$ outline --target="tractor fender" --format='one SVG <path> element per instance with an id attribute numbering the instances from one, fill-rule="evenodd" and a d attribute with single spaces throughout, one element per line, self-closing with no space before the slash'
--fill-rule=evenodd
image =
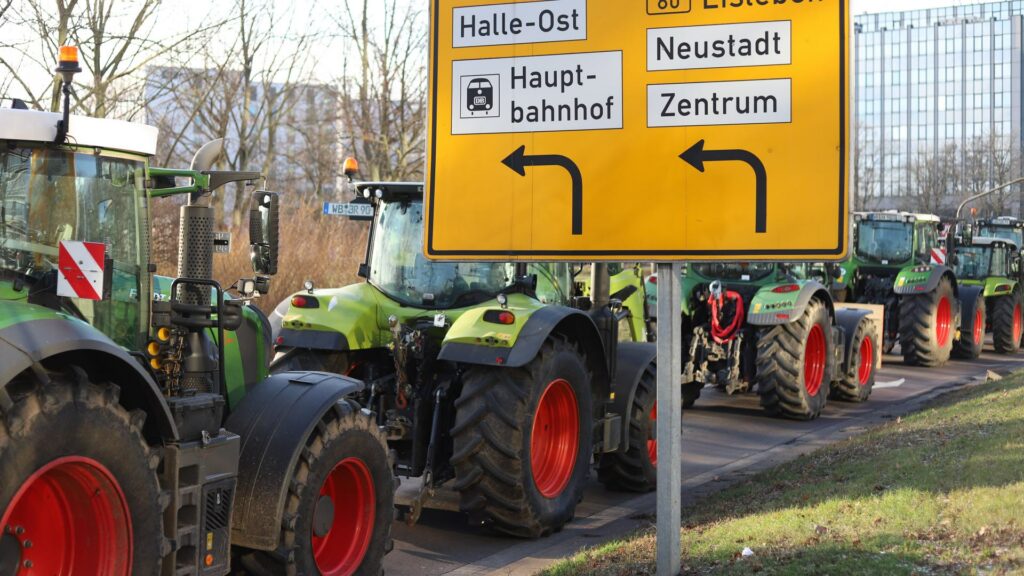
<path id="1" fill-rule="evenodd" d="M 593 319 L 579 310 L 562 306 L 545 306 L 535 311 L 525 323 L 512 347 L 499 347 L 458 342 L 448 342 L 443 345 L 438 358 L 445 361 L 467 364 L 490 366 L 501 366 L 514 368 L 524 366 L 534 359 L 547 339 L 554 333 L 562 334 L 580 345 L 593 376 L 594 393 L 606 395 L 609 391 L 610 379 L 608 364 L 599 331 Z"/>
<path id="2" fill-rule="evenodd" d="M 655 344 L 643 343 L 620 342 L 618 346 L 617 365 L 615 378 L 612 384 L 612 392 L 614 396 L 612 403 L 611 412 L 621 416 L 621 423 L 622 427 L 620 449 L 625 450 L 629 445 L 630 420 L 633 411 L 631 410 L 637 389 L 637 385 L 645 370 L 651 363 L 656 361 L 657 353 L 657 348 Z"/>
<path id="3" fill-rule="evenodd" d="M 148 437 L 159 435 L 160 439 L 178 440 L 178 430 L 170 411 L 158 386 L 142 364 L 104 334 L 87 323 L 54 314 L 14 324 L 0 331 L 0 409 L 6 394 L 2 393 L 7 384 L 26 369 L 32 368 L 39 373 L 44 373 L 43 362 L 50 360 L 59 365 L 72 364 L 80 366 L 92 377 L 110 380 L 119 386 L 121 403 L 131 409 L 142 409 L 148 414 L 144 429 Z"/>
<path id="4" fill-rule="evenodd" d="M 1017 282 L 1007 279 L 1000 278 L 998 279 L 993 278 L 988 280 L 984 286 L 984 292 L 986 297 L 997 296 L 1003 296 L 1011 294 L 1017 291 Z"/>
<path id="5" fill-rule="evenodd" d="M 275 550 L 279 543 L 283 512 L 293 471 L 310 435 L 329 409 L 346 396 L 363 391 L 364 385 L 360 381 L 332 374 L 317 372 L 284 372 L 267 377 L 251 389 L 227 420 L 224 428 L 240 436 L 241 442 L 235 508 L 232 518 L 232 543 L 259 550 Z"/>
<path id="6" fill-rule="evenodd" d="M 796 283 L 800 286 L 799 292 L 793 297 L 793 293 L 783 294 L 777 294 L 772 291 L 775 286 L 764 287 L 755 295 L 750 304 L 748 316 L 748 323 L 756 326 L 769 326 L 787 324 L 796 320 L 801 316 L 813 297 L 824 301 L 830 316 L 835 317 L 834 303 L 828 288 L 816 281 L 801 281 Z"/>
<path id="7" fill-rule="evenodd" d="M 960 330 L 961 334 L 969 335 L 973 334 L 975 317 L 975 308 L 979 295 L 983 294 L 985 287 L 974 285 L 964 285 L 960 287 L 958 297 L 960 308 Z"/>
<path id="8" fill-rule="evenodd" d="M 936 289 L 942 277 L 948 277 L 953 285 L 954 295 L 959 295 L 959 287 L 954 274 L 950 268 L 942 265 L 931 265 L 929 272 L 914 272 L 912 268 L 905 268 L 898 274 L 894 284 L 894 292 L 900 296 L 928 293 Z"/>
<path id="9" fill-rule="evenodd" d="M 835 313 L 835 325 L 843 334 L 843 342 L 844 346 L 842 360 L 842 368 L 837 372 L 840 374 L 845 374 L 849 366 L 853 353 L 853 336 L 861 323 L 868 322 L 872 322 L 870 317 L 872 312 L 870 310 L 849 308 L 838 308 Z M 874 338 L 875 332 L 870 330 L 870 333 Z"/>
<path id="10" fill-rule="evenodd" d="M 388 333 L 378 325 L 380 309 L 379 299 L 383 298 L 372 285 L 364 282 L 337 289 L 324 289 L 298 292 L 288 297 L 277 306 L 270 319 L 275 346 L 335 351 L 365 350 L 379 348 L 387 344 L 381 336 Z M 297 308 L 290 303 L 296 295 L 317 301 L 317 308 Z"/>

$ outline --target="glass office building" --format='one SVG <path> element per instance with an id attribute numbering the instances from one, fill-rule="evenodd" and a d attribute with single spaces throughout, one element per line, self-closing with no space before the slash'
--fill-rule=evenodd
<path id="1" fill-rule="evenodd" d="M 924 208 L 949 213 L 962 198 L 1020 172 L 1022 143 L 1021 124 L 1022 32 L 1024 0 L 1008 0 L 942 8 L 859 15 L 854 18 L 855 96 L 852 136 L 857 142 L 852 163 L 858 190 L 857 208 Z M 1012 198 L 1012 212 L 1020 210 L 1019 200 Z"/>

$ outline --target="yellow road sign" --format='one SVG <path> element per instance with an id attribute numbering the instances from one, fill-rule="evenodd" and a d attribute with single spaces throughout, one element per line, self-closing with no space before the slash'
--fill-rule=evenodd
<path id="1" fill-rule="evenodd" d="M 548 0 L 524 2 L 486 0 L 431 0 L 431 90 L 426 199 L 425 253 L 429 258 L 461 260 L 488 259 L 588 260 L 841 259 L 847 251 L 849 105 L 848 0 Z"/>

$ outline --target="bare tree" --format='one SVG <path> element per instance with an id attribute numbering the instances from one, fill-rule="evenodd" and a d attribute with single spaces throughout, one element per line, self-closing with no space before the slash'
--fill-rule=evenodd
<path id="1" fill-rule="evenodd" d="M 342 116 L 348 147 L 359 159 L 365 175 L 373 179 L 415 180 L 423 178 L 425 124 L 424 115 L 427 98 L 425 57 L 427 28 L 423 9 L 410 3 L 401 5 L 396 1 L 342 0 L 341 16 L 337 24 L 347 48 L 341 85 Z"/>
<path id="2" fill-rule="evenodd" d="M 851 201 L 854 210 L 870 210 L 878 199 L 879 173 L 879 167 L 880 161 L 874 141 L 870 139 L 867 129 L 862 123 L 857 122 L 854 127 L 854 141 L 851 165 L 854 177 L 853 193 Z"/>
<path id="3" fill-rule="evenodd" d="M 940 215 L 945 210 L 948 199 L 956 196 L 961 176 L 959 159 L 960 151 L 955 143 L 948 143 L 937 150 L 921 149 L 911 161 L 909 167 L 910 179 L 908 199 L 915 211 Z"/>
<path id="4" fill-rule="evenodd" d="M 1020 176 L 1020 151 L 1012 137 L 1007 138 L 997 133 L 976 137 L 970 140 L 964 150 L 964 163 L 962 172 L 963 186 L 962 194 L 964 198 L 987 191 Z M 978 205 L 982 212 L 991 216 L 1007 215 L 1013 209 L 1020 190 L 1015 187 L 1000 191 L 980 199 Z"/>

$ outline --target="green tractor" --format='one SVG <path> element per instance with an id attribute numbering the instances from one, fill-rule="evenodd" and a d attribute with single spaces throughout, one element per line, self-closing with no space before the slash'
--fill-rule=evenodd
<path id="1" fill-rule="evenodd" d="M 1002 354 L 1011 354 L 1020 351 L 1022 334 L 1022 306 L 1019 282 L 1021 259 L 1017 246 L 1010 241 L 994 237 L 974 237 L 970 244 L 958 244 L 955 249 L 954 270 L 962 287 L 973 286 L 981 289 L 973 302 L 962 302 L 964 316 L 972 319 L 969 337 L 962 338 L 957 342 L 954 352 L 959 358 L 977 358 L 982 350 L 986 328 L 992 333 L 995 351 Z"/>
<path id="2" fill-rule="evenodd" d="M 360 382 L 333 374 L 296 372 L 269 376 L 271 344 L 268 320 L 250 301 L 266 290 L 277 265 L 278 195 L 263 191 L 253 193 L 251 237 L 255 278 L 240 281 L 233 299 L 212 277 L 212 257 L 224 238 L 213 233 L 214 216 L 207 199 L 224 183 L 259 181 L 260 173 L 210 171 L 220 142 L 202 147 L 189 171 L 148 167 L 157 145 L 157 129 L 145 125 L 68 115 L 69 81 L 78 68 L 73 51 L 61 49 L 65 113 L 32 112 L 19 103 L 0 111 L 0 463 L 0 575 L 228 575 L 234 559 L 257 573 L 377 574 L 390 543 L 394 482 L 385 441 L 371 414 L 350 398 L 363 390 Z M 154 279 L 150 253 L 149 201 L 177 194 L 190 196 L 181 210 L 179 277 Z"/>
<path id="3" fill-rule="evenodd" d="M 727 393 L 741 393 L 756 388 L 762 406 L 769 414 L 806 421 L 819 416 L 829 397 L 852 402 L 867 401 L 873 387 L 879 348 L 869 310 L 838 308 L 831 297 L 828 265 L 759 263 L 702 263 L 685 266 L 682 280 L 683 386 L 684 408 L 694 405 L 705 385 L 715 385 Z M 650 278 L 649 303 L 655 303 L 657 275 Z"/>
<path id="4" fill-rule="evenodd" d="M 655 410 L 655 346 L 644 342 L 619 342 L 618 334 L 642 330 L 643 293 L 640 279 L 610 295 L 611 278 L 606 265 L 594 265 L 592 296 L 583 296 L 583 283 L 574 279 L 583 269 L 562 264 L 453 263 L 428 261 L 423 255 L 423 187 L 420 183 L 354 183 L 358 199 L 347 212 L 372 220 L 366 258 L 358 273 L 366 281 L 341 288 L 316 288 L 308 281 L 305 290 L 282 302 L 273 316 L 277 357 L 271 370 L 325 369 L 351 375 L 368 383 L 360 401 L 376 411 L 397 459 L 397 475 L 421 479 L 422 487 L 405 520 L 414 524 L 423 507 L 442 486 L 458 493 L 459 507 L 474 525 L 484 525 L 513 536 L 538 537 L 558 530 L 572 518 L 595 461 L 602 481 L 616 488 L 639 491 L 653 490 L 656 477 Z M 626 303 L 642 318 L 639 323 L 628 321 L 633 316 Z"/>
<path id="5" fill-rule="evenodd" d="M 995 217 L 997 218 L 983 219 L 979 220 L 975 223 L 974 234 L 975 238 L 999 238 L 1010 242 L 1023 251 L 1024 251 L 1024 221 L 1013 217 Z"/>
<path id="6" fill-rule="evenodd" d="M 948 253 L 955 260 L 957 235 L 949 234 L 946 247 L 940 245 L 939 218 L 933 215 L 890 212 L 855 213 L 851 258 L 842 264 L 843 273 L 840 279 L 844 301 L 883 305 L 885 309 L 885 325 L 883 331 L 883 351 L 888 354 L 898 341 L 905 364 L 930 367 L 939 366 L 948 361 L 957 341 L 974 333 L 974 305 L 982 288 L 976 286 L 961 286 L 952 267 L 946 263 Z"/>

